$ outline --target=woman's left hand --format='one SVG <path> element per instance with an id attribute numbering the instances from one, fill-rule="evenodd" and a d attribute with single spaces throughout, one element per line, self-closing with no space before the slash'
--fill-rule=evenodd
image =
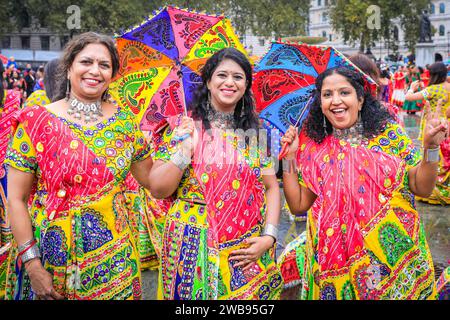
<path id="1" fill-rule="evenodd" d="M 236 250 L 231 253 L 229 259 L 232 260 L 236 260 L 237 262 L 234 266 L 236 267 L 241 266 L 245 270 L 249 269 L 253 263 L 254 263 L 268 250 L 272 247 L 274 243 L 274 239 L 270 236 L 258 236 L 260 237 L 255 237 L 244 240 L 244 244 L 248 245 L 248 248 Z"/>
<path id="2" fill-rule="evenodd" d="M 428 149 L 433 149 L 439 147 L 442 142 L 449 136 L 449 129 L 448 120 L 441 117 L 441 108 L 444 103 L 440 98 L 436 107 L 436 112 L 430 112 L 430 106 L 428 101 L 425 102 L 426 112 L 427 124 L 424 131 L 423 146 Z"/>

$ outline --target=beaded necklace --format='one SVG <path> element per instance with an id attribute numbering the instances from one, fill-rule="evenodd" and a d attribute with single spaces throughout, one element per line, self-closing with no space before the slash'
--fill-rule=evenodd
<path id="1" fill-rule="evenodd" d="M 224 130 L 233 128 L 234 126 L 234 112 L 224 112 L 218 111 L 211 107 L 209 108 L 208 109 L 207 118 L 211 125 L 211 127 Z"/>
<path id="2" fill-rule="evenodd" d="M 338 139 L 343 140 L 349 143 L 354 144 L 360 144 L 363 140 L 363 125 L 361 121 L 357 121 L 352 127 L 343 129 L 337 129 L 333 127 L 333 135 Z"/>

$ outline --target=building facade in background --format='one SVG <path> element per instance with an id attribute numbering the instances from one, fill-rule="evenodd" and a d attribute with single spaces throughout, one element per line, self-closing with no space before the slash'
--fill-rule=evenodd
<path id="1" fill-rule="evenodd" d="M 309 31 L 309 36 L 317 36 L 326 37 L 327 41 L 323 45 L 331 45 L 343 53 L 353 54 L 358 52 L 358 46 L 352 47 L 343 43 L 343 38 L 333 30 L 329 17 L 330 0 L 311 0 Z M 435 54 L 439 55 L 445 60 L 449 58 L 450 40 L 450 0 L 432 0 L 429 12 L 429 19 L 436 32 L 433 36 L 433 41 L 435 45 Z M 395 41 L 398 46 L 398 54 L 405 56 L 411 54 L 405 44 L 404 39 L 403 32 L 400 26 L 400 20 L 393 21 L 395 30 Z M 380 56 L 383 60 L 388 55 L 393 53 L 384 42 L 378 42 L 371 49 L 372 54 L 379 60 Z"/>
<path id="2" fill-rule="evenodd" d="M 69 39 L 69 35 L 58 35 L 52 32 L 45 27 L 37 27 L 35 23 L 31 22 L 29 27 L 25 28 L 19 33 L 12 33 L 4 35 L 1 39 L 0 44 L 1 53 L 7 57 L 14 56 L 18 63 L 32 62 L 36 66 L 59 56 L 60 52 Z M 309 36 L 319 36 L 328 39 L 322 44 L 333 46 L 343 53 L 350 54 L 358 52 L 358 46 L 352 47 L 343 43 L 342 37 L 333 30 L 329 18 L 329 11 L 331 0 L 311 0 L 308 28 L 307 32 Z M 450 0 L 432 0 L 429 17 L 436 31 L 433 37 L 435 48 L 435 54 L 440 55 L 445 62 L 450 56 Z M 249 33 L 240 38 L 251 56 L 260 57 L 266 53 L 275 37 L 266 37 L 256 36 Z M 408 56 L 410 53 L 404 43 L 403 34 L 399 21 L 393 21 L 396 29 L 396 40 L 399 55 Z M 370 49 L 375 58 L 384 58 L 393 53 L 384 42 L 378 42 Z"/>
<path id="3" fill-rule="evenodd" d="M 0 44 L 1 54 L 9 58 L 9 57 L 14 56 L 15 60 L 22 66 L 26 63 L 30 63 L 35 67 L 53 59 L 58 58 L 63 47 L 69 40 L 69 35 L 57 35 L 46 27 L 38 26 L 36 22 L 32 18 L 28 26 L 19 31 L 3 35 L 0 39 Z"/>

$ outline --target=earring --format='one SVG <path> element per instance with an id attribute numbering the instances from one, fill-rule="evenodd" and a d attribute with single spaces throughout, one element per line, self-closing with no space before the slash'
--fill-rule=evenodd
<path id="1" fill-rule="evenodd" d="M 327 126 L 326 117 L 327 116 L 323 115 L 323 127 L 326 134 L 327 131 Z"/>
<path id="2" fill-rule="evenodd" d="M 361 110 L 358 113 L 358 118 L 356 124 L 356 129 L 358 134 L 362 137 L 364 129 L 364 126 L 362 121 Z"/>
<path id="3" fill-rule="evenodd" d="M 102 101 L 106 101 L 110 99 L 109 88 L 107 88 L 102 95 Z"/>
<path id="4" fill-rule="evenodd" d="M 71 89 L 70 80 L 71 79 L 67 78 L 66 91 L 66 100 L 68 101 L 70 98 L 70 91 Z"/>
<path id="5" fill-rule="evenodd" d="M 211 110 L 211 94 L 209 90 L 208 91 L 208 97 L 207 101 L 206 106 L 207 111 Z"/>
<path id="6" fill-rule="evenodd" d="M 241 118 L 244 117 L 245 112 L 244 114 L 245 105 L 244 96 L 242 99 L 242 103 L 241 114 L 240 116 Z"/>

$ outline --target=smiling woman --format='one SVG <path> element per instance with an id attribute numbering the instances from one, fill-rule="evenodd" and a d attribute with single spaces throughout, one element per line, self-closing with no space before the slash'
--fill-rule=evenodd
<path id="1" fill-rule="evenodd" d="M 245 55 L 234 48 L 227 48 L 215 53 L 206 63 L 202 70 L 202 82 L 192 106 L 192 117 L 179 117 L 169 118 L 168 125 L 154 138 L 158 146 L 154 159 L 155 163 L 151 172 L 151 192 L 155 197 L 164 198 L 173 194 L 176 198 L 166 215 L 161 256 L 158 295 L 159 299 L 211 300 L 222 299 L 278 299 L 281 289 L 281 276 L 274 260 L 274 250 L 280 213 L 280 199 L 279 188 L 271 160 L 264 156 L 262 148 L 251 153 L 248 143 L 238 143 L 238 131 L 253 130 L 256 134 L 258 126 L 251 89 L 252 79 L 252 68 Z M 182 142 L 176 137 L 188 134 L 187 139 Z"/>
<path id="2" fill-rule="evenodd" d="M 433 264 L 421 221 L 414 202 L 414 195 L 427 195 L 433 190 L 437 175 L 436 147 L 448 134 L 447 124 L 434 113 L 429 116 L 430 125 L 424 133 L 425 158 L 421 159 L 419 151 L 402 128 L 373 97 L 361 74 L 346 68 L 342 67 L 324 71 L 316 80 L 316 89 L 309 116 L 299 137 L 294 127 L 290 127 L 280 142 L 289 144 L 288 153 L 283 164 L 283 184 L 287 202 L 292 213 L 299 214 L 309 209 L 306 236 L 302 234 L 280 257 L 282 273 L 287 275 L 300 274 L 301 299 L 436 299 L 436 291 Z M 293 265 L 299 269 L 293 272 Z"/>
<path id="3" fill-rule="evenodd" d="M 12 257 L 7 278 L 6 298 L 14 299 L 141 299 L 141 286 L 140 259 L 132 218 L 138 215 L 126 180 L 131 174 L 143 186 L 149 186 L 149 174 L 152 164 L 150 149 L 132 114 L 108 98 L 107 89 L 118 68 L 118 56 L 112 38 L 90 32 L 78 36 L 70 41 L 65 48 L 59 67 L 59 89 L 54 102 L 46 106 L 31 106 L 24 109 L 19 118 L 19 123 L 5 161 L 8 166 L 8 205 L 12 231 L 15 239 L 12 243 Z M 18 273 L 14 272 L 14 262 L 17 257 Z"/>

